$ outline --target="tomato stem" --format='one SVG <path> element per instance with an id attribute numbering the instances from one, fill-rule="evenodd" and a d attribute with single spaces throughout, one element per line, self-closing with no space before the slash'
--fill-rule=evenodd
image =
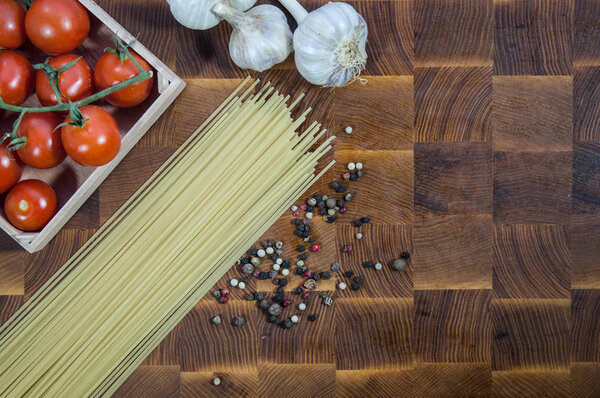
<path id="1" fill-rule="evenodd" d="M 28 10 L 30 8 L 32 4 L 31 1 L 25 0 L 20 0 L 21 3 L 25 5 Z"/>

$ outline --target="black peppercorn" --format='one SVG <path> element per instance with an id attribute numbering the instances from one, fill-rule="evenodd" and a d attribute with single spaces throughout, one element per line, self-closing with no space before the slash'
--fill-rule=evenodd
<path id="1" fill-rule="evenodd" d="M 300 288 L 296 288 L 294 292 L 294 293 L 298 295 L 302 293 L 302 289 Z"/>
<path id="2" fill-rule="evenodd" d="M 353 271 L 346 271 L 344 275 L 349 278 L 353 276 L 354 275 Z"/>
<path id="3" fill-rule="evenodd" d="M 370 218 L 366 217 L 364 217 L 361 219 L 363 223 L 368 223 L 370 222 Z"/>
<path id="4" fill-rule="evenodd" d="M 338 191 L 340 193 L 345 193 L 346 189 L 346 187 L 345 186 L 341 186 Z"/>
<path id="5" fill-rule="evenodd" d="M 273 315 L 269 315 L 267 318 L 267 322 L 271 323 L 275 323 L 277 320 L 277 316 Z"/>
<path id="6" fill-rule="evenodd" d="M 312 212 L 314 209 L 314 207 L 310 205 L 307 206 L 307 211 L 310 212 Z"/>
<path id="7" fill-rule="evenodd" d="M 262 293 L 257 293 L 259 292 L 255 293 L 255 299 L 258 301 L 262 301 L 263 299 L 264 298 Z"/>
<path id="8" fill-rule="evenodd" d="M 335 181 L 331 183 L 331 185 L 332 189 L 337 190 L 341 187 L 341 184 L 337 181 Z"/>
<path id="9" fill-rule="evenodd" d="M 245 298 L 247 299 L 245 300 L 252 301 L 255 299 L 255 295 L 251 293 L 247 294 Z"/>
<path id="10" fill-rule="evenodd" d="M 245 277 L 240 280 L 246 284 L 250 283 L 249 282 L 249 278 Z"/>
<path id="11" fill-rule="evenodd" d="M 320 209 L 324 209 L 326 206 L 326 205 L 325 201 L 322 200 L 317 203 L 317 207 Z"/>
<path id="12" fill-rule="evenodd" d="M 290 263 L 288 260 L 284 260 L 282 263 L 282 268 L 287 269 L 289 269 L 291 264 Z"/>
<path id="13" fill-rule="evenodd" d="M 330 223 L 334 223 L 335 221 L 335 217 L 331 216 L 327 218 L 327 222 Z"/>
<path id="14" fill-rule="evenodd" d="M 312 279 L 314 279 L 316 281 L 320 279 L 321 277 L 322 276 L 318 273 L 313 273 L 313 275 Z"/>
<path id="15" fill-rule="evenodd" d="M 301 254 L 303 255 L 298 256 L 299 259 L 304 261 L 305 260 L 307 259 L 307 255 L 305 254 Z"/>
<path id="16" fill-rule="evenodd" d="M 280 286 L 286 286 L 288 284 L 288 280 L 284 278 L 280 280 Z"/>
<path id="17" fill-rule="evenodd" d="M 249 259 L 245 257 L 241 259 L 241 264 L 247 264 L 249 263 Z"/>
<path id="18" fill-rule="evenodd" d="M 279 295 L 277 295 L 273 297 L 273 301 L 279 303 L 284 301 L 283 296 Z"/>
<path id="19" fill-rule="evenodd" d="M 358 170 L 357 173 L 357 177 L 362 177 L 364 174 L 365 173 L 364 170 L 360 169 L 362 170 Z"/>
<path id="20" fill-rule="evenodd" d="M 304 245 L 299 245 L 297 250 L 300 252 L 306 251 L 304 250 L 306 249 Z"/>
<path id="21" fill-rule="evenodd" d="M 297 236 L 301 238 L 303 234 L 303 231 L 301 230 L 296 230 L 295 233 Z"/>
<path id="22" fill-rule="evenodd" d="M 311 321 L 315 321 L 317 318 L 316 314 L 311 314 L 308 316 L 308 320 Z"/>
<path id="23" fill-rule="evenodd" d="M 326 280 L 331 278 L 331 274 L 328 272 L 326 271 L 322 273 L 321 276 L 323 279 L 327 279 Z"/>
<path id="24" fill-rule="evenodd" d="M 284 326 L 286 329 L 290 329 L 293 325 L 292 321 L 288 319 L 287 318 L 284 322 Z"/>
<path id="25" fill-rule="evenodd" d="M 257 255 L 257 250 L 255 249 L 251 249 L 250 251 L 250 255 L 255 256 Z"/>
<path id="26" fill-rule="evenodd" d="M 322 195 L 317 193 L 317 194 L 314 195 L 314 199 L 318 202 L 322 200 Z"/>
<path id="27" fill-rule="evenodd" d="M 321 209 L 319 212 L 319 214 L 323 216 L 326 215 L 327 215 L 327 210 L 325 209 Z"/>
<path id="28" fill-rule="evenodd" d="M 310 232 L 306 231 L 302 233 L 302 237 L 304 238 L 308 238 L 309 237 L 309 233 Z"/>
<path id="29" fill-rule="evenodd" d="M 263 249 L 267 248 L 267 241 L 262 241 L 261 240 L 260 245 Z"/>
<path id="30" fill-rule="evenodd" d="M 364 262 L 363 266 L 366 268 L 370 268 L 374 265 L 373 264 L 371 261 L 368 261 Z"/>
<path id="31" fill-rule="evenodd" d="M 302 275 L 304 272 L 302 268 L 297 268 L 295 272 L 297 276 L 298 275 Z"/>
<path id="32" fill-rule="evenodd" d="M 359 283 L 355 283 L 357 282 L 351 284 L 352 291 L 353 290 L 358 290 L 360 287 Z"/>
<path id="33" fill-rule="evenodd" d="M 362 225 L 362 221 L 359 219 L 354 221 L 354 226 L 357 227 L 361 227 Z"/>
<path id="34" fill-rule="evenodd" d="M 406 251 L 404 251 L 401 255 L 401 257 L 405 259 L 409 259 L 410 257 L 410 253 Z"/>
<path id="35" fill-rule="evenodd" d="M 276 293 L 281 294 L 283 294 L 284 291 L 282 287 L 278 287 L 276 290 Z"/>
<path id="36" fill-rule="evenodd" d="M 310 243 L 314 243 L 316 241 L 314 237 L 310 237 L 308 241 Z"/>
<path id="37" fill-rule="evenodd" d="M 301 225 L 302 221 L 300 219 L 296 218 L 295 220 L 294 218 L 294 224 L 297 226 Z"/>
<path id="38" fill-rule="evenodd" d="M 269 255 L 270 259 L 274 261 L 277 260 L 278 256 L 279 257 L 277 253 L 273 253 Z"/>
<path id="39" fill-rule="evenodd" d="M 351 173 L 350 176 L 350 181 L 356 181 L 358 179 L 358 175 L 355 173 Z"/>
<path id="40" fill-rule="evenodd" d="M 268 273 L 266 272 L 260 272 L 259 277 L 260 280 L 266 280 L 268 277 Z"/>
<path id="41" fill-rule="evenodd" d="M 340 208 L 344 207 L 345 203 L 343 199 L 342 201 L 341 199 L 337 201 L 336 204 L 339 208 Z"/>
<path id="42" fill-rule="evenodd" d="M 267 242 L 267 246 L 269 247 L 273 247 L 275 243 L 273 240 L 268 240 Z"/>
<path id="43" fill-rule="evenodd" d="M 359 276 L 358 275 L 355 279 L 355 282 L 359 284 L 361 284 L 363 282 L 363 278 Z"/>

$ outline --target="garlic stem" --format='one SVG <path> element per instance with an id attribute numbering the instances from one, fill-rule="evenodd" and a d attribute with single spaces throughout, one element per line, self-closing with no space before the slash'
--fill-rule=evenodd
<path id="1" fill-rule="evenodd" d="M 244 27 L 252 26 L 255 24 L 255 20 L 251 17 L 244 13 L 239 11 L 234 8 L 226 5 L 220 1 L 213 6 L 212 11 L 219 16 L 224 19 L 228 22 L 236 29 L 240 30 Z"/>
<path id="2" fill-rule="evenodd" d="M 299 4 L 297 0 L 278 0 L 290 13 L 296 21 L 299 26 L 308 14 L 308 12 Z"/>

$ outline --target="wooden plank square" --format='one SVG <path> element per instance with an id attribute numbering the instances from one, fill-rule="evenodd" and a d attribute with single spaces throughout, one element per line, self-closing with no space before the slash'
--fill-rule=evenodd
<path id="1" fill-rule="evenodd" d="M 415 68 L 415 141 L 444 141 L 448 142 L 471 141 L 489 141 L 491 134 L 492 98 L 492 67 L 433 67 L 429 68 Z"/>
<path id="2" fill-rule="evenodd" d="M 99 193 L 99 189 L 96 189 L 83 205 L 69 220 L 62 229 L 98 229 L 100 226 L 100 212 Z"/>
<path id="3" fill-rule="evenodd" d="M 5 295 L 24 295 L 25 291 L 25 278 L 24 280 L 25 265 L 29 256 L 18 244 L 7 235 L 3 234 L 0 237 L 0 296 Z"/>
<path id="4" fill-rule="evenodd" d="M 28 256 L 25 267 L 25 300 L 29 299 L 45 282 L 61 268 L 64 264 L 95 232 L 95 230 L 86 230 L 62 229 L 57 235 L 43 250 Z"/>
<path id="5" fill-rule="evenodd" d="M 600 3 L 595 0 L 578 0 L 574 2 L 574 23 L 573 54 L 575 65 L 596 65 L 600 64 L 600 54 L 598 54 L 598 48 L 600 48 Z"/>
<path id="6" fill-rule="evenodd" d="M 600 214 L 600 144 L 596 143 L 582 143 L 574 145 L 573 158 L 573 195 L 572 210 L 573 214 Z"/>
<path id="7" fill-rule="evenodd" d="M 10 317 L 24 304 L 24 299 L 22 295 L 0 295 L 0 326 L 10 319 Z"/>
<path id="8" fill-rule="evenodd" d="M 566 299 L 493 299 L 490 307 L 493 325 L 492 358 L 493 370 L 503 371 L 508 370 L 523 370 L 529 368 L 539 370 L 564 370 L 569 368 L 570 362 L 570 328 L 571 324 L 570 307 L 570 300 Z"/>
<path id="9" fill-rule="evenodd" d="M 179 348 L 178 347 L 179 340 L 178 339 L 178 330 L 179 325 L 177 325 L 153 351 L 144 361 L 141 365 L 156 366 L 178 366 L 181 364 Z"/>
<path id="10" fill-rule="evenodd" d="M 574 138 L 574 142 L 594 141 L 596 142 L 600 140 L 600 67 L 577 67 L 573 77 L 574 81 L 573 84 Z"/>
<path id="11" fill-rule="evenodd" d="M 572 36 L 573 2 L 560 0 L 507 0 L 494 2 L 495 20 L 494 75 L 570 75 L 572 71 Z"/>
<path id="12" fill-rule="evenodd" d="M 571 376 L 570 389 L 572 396 L 580 398 L 597 398 L 600 394 L 600 363 L 573 363 L 571 366 Z"/>
<path id="13" fill-rule="evenodd" d="M 571 76 L 538 76 L 516 77 L 497 76 L 493 78 L 493 137 L 494 151 L 505 151 L 544 152 L 551 151 L 568 151 L 572 150 L 573 80 Z"/>
<path id="14" fill-rule="evenodd" d="M 494 195 L 493 204 L 494 222 L 500 224 L 565 224 L 569 222 L 571 211 L 571 182 L 572 176 L 570 167 L 564 165 L 572 163 L 572 152 L 535 153 L 494 152 Z"/>
<path id="15" fill-rule="evenodd" d="M 570 298 L 571 266 L 570 236 L 568 227 L 556 225 L 497 225 L 494 229 L 494 272 L 493 285 L 495 296 L 501 298 Z"/>
<path id="16" fill-rule="evenodd" d="M 336 373 L 335 364 L 292 365 L 286 364 L 260 364 L 258 368 L 259 386 L 259 396 L 270 397 L 282 396 L 283 393 L 286 398 L 324 397 L 335 397 L 335 383 Z"/>
<path id="17" fill-rule="evenodd" d="M 414 370 L 414 385 L 415 397 L 422 398 L 453 397 L 489 397 L 491 388 L 492 378 L 491 368 L 489 363 L 417 363 Z"/>
<path id="18" fill-rule="evenodd" d="M 493 0 L 426 0 L 415 2 L 414 18 L 415 22 L 415 63 L 419 66 L 492 66 L 493 26 Z"/>
<path id="19" fill-rule="evenodd" d="M 194 398 L 201 397 L 205 398 L 240 397 L 249 398 L 254 397 L 258 397 L 258 376 L 257 372 L 241 372 L 237 373 L 227 372 L 183 372 L 181 375 L 181 398 Z M 221 384 L 217 386 L 213 385 L 213 380 L 217 377 L 221 380 Z"/>
<path id="20" fill-rule="evenodd" d="M 490 215 L 470 216 L 464 215 L 439 217 L 416 220 L 413 230 L 413 237 L 414 253 L 413 257 L 414 277 L 414 288 L 418 290 L 437 289 L 492 289 L 492 220 Z"/>
<path id="21" fill-rule="evenodd" d="M 258 360 L 257 329 L 257 321 L 258 313 L 255 302 L 232 300 L 225 305 L 209 301 L 201 300 L 196 306 L 181 322 L 177 330 L 182 372 L 207 371 L 248 371 L 255 368 Z M 232 322 L 236 316 L 245 316 L 246 324 L 240 327 L 234 326 Z M 223 322 L 219 325 L 214 325 L 211 320 L 215 315 L 220 315 Z"/>
<path id="22" fill-rule="evenodd" d="M 336 307 L 336 362 L 338 370 L 381 369 L 405 369 L 413 366 L 413 300 L 409 299 L 340 299 L 333 302 Z"/>
<path id="23" fill-rule="evenodd" d="M 399 76 L 392 77 L 375 76 L 368 78 L 368 83 L 364 85 L 356 84 L 335 91 L 335 100 L 334 111 L 335 127 L 333 131 L 336 136 L 335 145 L 336 150 L 362 149 L 371 150 L 387 150 L 398 149 L 410 150 L 413 146 L 413 121 L 414 117 L 413 108 L 413 76 Z M 345 133 L 346 126 L 351 126 L 353 130 L 352 134 Z"/>
<path id="24" fill-rule="evenodd" d="M 336 396 L 341 397 L 360 397 L 383 398 L 395 397 L 398 398 L 410 398 L 414 397 L 413 388 L 413 381 L 414 375 L 412 370 L 378 370 L 374 371 L 366 370 L 341 370 L 336 372 Z"/>
<path id="25" fill-rule="evenodd" d="M 164 148 L 144 147 L 138 146 L 131 151 L 121 162 L 113 172 L 108 176 L 99 189 L 100 211 L 100 222 L 103 223 L 117 210 L 122 206 L 125 202 L 171 155 L 175 150 L 171 148 Z"/>
<path id="26" fill-rule="evenodd" d="M 348 186 L 348 190 L 354 197 L 347 207 L 347 211 L 340 220 L 351 220 L 368 215 L 374 223 L 411 224 L 413 219 L 413 151 L 335 151 L 335 179 Z M 359 162 L 363 163 L 364 176 L 353 182 L 342 180 L 342 174 L 347 171 L 348 162 Z M 373 189 L 375 182 L 378 189 Z"/>
<path id="27" fill-rule="evenodd" d="M 415 190 L 414 197 L 416 217 L 437 214 L 445 215 L 456 214 L 492 214 L 492 190 L 493 185 L 492 170 L 493 169 L 491 143 L 416 143 L 415 148 L 415 172 Z"/>
<path id="28" fill-rule="evenodd" d="M 593 290 L 572 290 L 572 297 L 571 308 L 572 326 L 571 331 L 572 335 L 571 360 L 574 362 L 600 362 L 600 290 L 595 289 Z"/>
<path id="29" fill-rule="evenodd" d="M 573 216 L 571 224 L 571 249 L 573 261 L 571 280 L 572 289 L 600 289 L 600 216 L 580 215 L 578 216 Z"/>
<path id="30" fill-rule="evenodd" d="M 408 259 L 406 270 L 400 272 L 393 269 L 392 264 L 394 260 L 399 258 L 404 251 L 412 253 L 412 236 L 410 227 L 398 225 L 384 224 L 386 225 L 366 224 L 359 228 L 349 223 L 345 223 L 336 226 L 338 247 L 336 260 L 342 265 L 338 275 L 348 286 L 354 281 L 354 277 L 349 279 L 341 276 L 347 271 L 353 271 L 356 276 L 362 276 L 364 280 L 359 291 L 345 290 L 337 290 L 336 294 L 340 297 L 400 297 L 413 298 L 413 270 L 412 261 Z M 364 263 L 370 261 L 374 264 L 378 262 L 383 265 L 382 271 L 371 268 L 364 268 Z M 344 252 L 339 249 L 346 244 L 351 244 L 353 248 L 352 252 Z M 359 230 L 364 235 L 360 241 L 354 237 Z"/>
<path id="31" fill-rule="evenodd" d="M 324 305 L 323 300 L 319 297 L 318 292 L 310 292 L 308 300 L 301 300 L 300 296 L 293 294 L 283 295 L 293 303 L 289 306 L 284 308 L 278 319 L 279 323 L 294 315 L 300 316 L 300 322 L 289 329 L 282 328 L 278 323 L 267 323 L 267 317 L 268 313 L 259 309 L 254 310 L 259 313 L 257 327 L 260 340 L 258 344 L 260 348 L 260 362 L 265 363 L 312 364 L 331 363 L 335 362 L 336 337 L 334 320 L 337 309 L 335 305 L 331 307 Z M 305 302 L 306 310 L 300 311 L 297 307 L 300 302 Z M 309 314 L 315 314 L 317 318 L 314 322 L 308 320 Z M 274 295 L 267 295 L 266 298 L 271 301 Z"/>
<path id="32" fill-rule="evenodd" d="M 571 396 L 569 387 L 570 377 L 569 371 L 506 371 L 502 372 L 492 372 L 492 398 L 511 398 L 519 396 L 525 396 L 529 398 L 566 398 Z"/>
<path id="33" fill-rule="evenodd" d="M 368 58 L 365 70 L 362 73 L 363 77 L 381 75 L 413 75 L 414 53 L 413 12 L 413 0 L 386 1 L 374 0 L 365 1 L 349 1 L 348 4 L 352 5 L 358 13 L 362 15 L 368 27 L 368 40 L 366 46 Z M 306 9 L 310 11 L 327 2 L 322 0 L 312 0 L 313 7 L 306 6 Z"/>
<path id="34" fill-rule="evenodd" d="M 139 397 L 152 398 L 175 398 L 180 396 L 180 370 L 179 366 L 140 366 L 119 388 L 113 396 L 113 398 Z"/>
<path id="35" fill-rule="evenodd" d="M 415 310 L 415 326 L 414 333 L 416 358 L 420 362 L 491 362 L 491 322 L 489 316 L 489 307 L 491 299 L 491 290 L 416 290 L 414 302 Z"/>

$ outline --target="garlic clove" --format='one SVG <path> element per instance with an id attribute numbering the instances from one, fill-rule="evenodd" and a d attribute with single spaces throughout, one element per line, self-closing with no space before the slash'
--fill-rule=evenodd
<path id="1" fill-rule="evenodd" d="M 368 30 L 365 22 L 361 15 L 350 5 L 342 2 L 330 2 L 305 16 L 294 33 L 294 46 L 296 67 L 302 76 L 312 83 L 326 87 L 337 87 L 345 85 L 357 78 L 365 66 L 367 58 L 366 45 Z"/>
<path id="2" fill-rule="evenodd" d="M 235 64 L 241 68 L 262 72 L 285 60 L 293 50 L 292 40 L 293 36 L 284 13 L 276 7 L 264 4 L 255 7 L 243 13 L 234 10 L 221 4 L 217 4 L 212 10 L 232 24 L 233 28 L 229 44 L 230 55 Z"/>
<path id="3" fill-rule="evenodd" d="M 172 14 L 179 23 L 191 29 L 203 30 L 212 28 L 218 24 L 223 19 L 211 11 L 217 3 L 221 3 L 240 11 L 244 11 L 252 7 L 256 2 L 256 0 L 171 0 L 167 0 Z"/>

